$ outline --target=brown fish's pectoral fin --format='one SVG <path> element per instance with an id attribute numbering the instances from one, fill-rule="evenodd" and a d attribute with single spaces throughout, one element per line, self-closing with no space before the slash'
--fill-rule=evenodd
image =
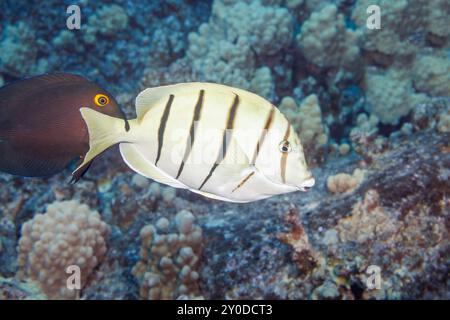
<path id="1" fill-rule="evenodd" d="M 72 184 L 74 184 L 78 182 L 86 173 L 89 169 L 92 163 L 92 160 L 80 166 L 77 166 L 77 169 L 72 173 L 72 177 L 69 183 Z"/>
<path id="2" fill-rule="evenodd" d="M 18 175 L 26 177 L 42 177 L 49 176 L 61 172 L 69 165 L 70 161 L 67 157 L 60 157 L 50 158 L 48 154 L 46 154 L 45 150 L 31 150 L 27 148 L 15 145 L 6 140 L 0 140 L 0 171 L 15 175 Z"/>

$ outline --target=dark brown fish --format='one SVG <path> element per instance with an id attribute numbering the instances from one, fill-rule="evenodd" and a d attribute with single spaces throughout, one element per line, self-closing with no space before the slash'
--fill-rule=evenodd
<path id="1" fill-rule="evenodd" d="M 49 176 L 63 170 L 75 159 L 82 160 L 89 149 L 89 139 L 87 127 L 79 111 L 80 107 L 88 107 L 107 115 L 124 119 L 124 126 L 128 131 L 128 123 L 123 113 L 112 96 L 99 86 L 81 76 L 64 73 L 56 73 L 43 75 L 19 81 L 0 88 L 0 170 L 12 174 L 31 177 L 42 176 Z M 73 174 L 73 181 L 77 181 L 86 171 L 90 162 Z"/>

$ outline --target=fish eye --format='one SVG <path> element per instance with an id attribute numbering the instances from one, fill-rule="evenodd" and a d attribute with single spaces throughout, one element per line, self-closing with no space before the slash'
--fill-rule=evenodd
<path id="1" fill-rule="evenodd" d="M 292 148 L 291 144 L 286 140 L 282 140 L 284 141 L 280 142 L 279 147 L 280 152 L 284 153 L 288 153 L 291 152 Z"/>
<path id="2" fill-rule="evenodd" d="M 109 97 L 103 94 L 98 94 L 94 97 L 94 101 L 97 106 L 102 107 L 108 104 L 110 101 Z"/>

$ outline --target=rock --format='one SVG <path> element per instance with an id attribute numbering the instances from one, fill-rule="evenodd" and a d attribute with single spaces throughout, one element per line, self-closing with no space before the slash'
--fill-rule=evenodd
<path id="1" fill-rule="evenodd" d="M 377 297 L 394 298 L 419 298 L 427 296 L 446 297 L 446 289 L 442 284 L 448 273 L 446 262 L 448 258 L 448 234 L 444 221 L 448 221 L 449 205 L 446 195 L 450 193 L 450 183 L 446 171 L 450 166 L 449 134 L 439 134 L 435 132 L 426 132 L 411 136 L 396 149 L 382 154 L 367 169 L 365 180 L 352 193 L 331 195 L 326 190 L 326 177 L 347 168 L 351 170 L 360 164 L 360 159 L 351 155 L 329 163 L 322 168 L 314 171 L 317 185 L 307 193 L 295 193 L 285 196 L 272 198 L 253 206 L 212 202 L 203 208 L 208 213 L 199 218 L 204 228 L 205 243 L 203 272 L 199 275 L 203 282 L 203 291 L 208 293 L 207 298 L 262 298 L 291 299 L 308 298 L 313 293 L 321 298 L 345 298 L 349 299 Z M 373 231 L 364 236 L 361 243 L 351 241 L 339 242 L 336 227 L 340 221 L 352 215 L 367 193 L 375 190 L 378 197 L 375 203 L 394 228 L 384 232 L 373 226 Z M 276 239 L 275 235 L 288 229 L 282 218 L 289 210 L 289 203 L 294 204 L 300 212 L 302 225 L 308 236 L 314 255 L 318 257 L 318 266 L 305 275 L 300 273 L 293 259 L 293 248 Z M 366 288 L 367 268 L 371 264 L 380 265 L 384 283 L 391 285 L 382 292 Z M 397 275 L 395 270 L 407 268 L 403 276 Z M 370 201 L 366 199 L 365 208 L 372 211 Z M 320 230 L 327 230 L 322 236 L 316 237 Z M 340 295 L 337 291 L 337 286 L 343 291 Z M 358 223 L 354 218 L 350 223 Z"/>

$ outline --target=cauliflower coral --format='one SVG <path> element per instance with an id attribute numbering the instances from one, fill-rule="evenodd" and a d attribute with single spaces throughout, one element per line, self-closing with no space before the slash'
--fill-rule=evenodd
<path id="1" fill-rule="evenodd" d="M 273 92 L 270 69 L 264 66 L 258 66 L 257 59 L 279 53 L 284 48 L 288 46 L 291 41 L 293 33 L 293 19 L 286 8 L 264 5 L 258 0 L 250 1 L 214 1 L 212 12 L 209 22 L 201 25 L 198 32 L 189 34 L 189 46 L 187 52 L 187 56 L 194 70 L 204 80 L 226 84 L 253 91 L 268 98 Z"/>
<path id="2" fill-rule="evenodd" d="M 345 25 L 344 16 L 339 13 L 335 5 L 332 4 L 325 6 L 322 10 L 312 13 L 302 26 L 302 31 L 297 38 L 298 44 L 306 58 L 313 63 L 321 67 L 328 67 L 333 66 L 337 67 L 342 66 L 346 67 L 355 66 L 355 62 L 359 57 L 360 52 L 358 45 L 359 33 L 355 31 L 347 29 Z"/>
<path id="3" fill-rule="evenodd" d="M 20 239 L 18 248 L 19 254 L 18 260 L 20 277 L 38 282 L 43 292 L 51 299 L 73 299 L 79 297 L 79 290 L 68 288 L 67 281 L 71 274 L 67 272 L 69 266 L 78 266 L 81 273 L 81 288 L 83 288 L 96 267 L 104 257 L 107 250 L 106 243 L 110 230 L 107 224 L 102 221 L 98 212 L 90 210 L 88 206 L 75 201 L 64 201 L 51 203 L 44 214 L 38 214 L 31 220 L 22 225 L 22 235 Z"/>

